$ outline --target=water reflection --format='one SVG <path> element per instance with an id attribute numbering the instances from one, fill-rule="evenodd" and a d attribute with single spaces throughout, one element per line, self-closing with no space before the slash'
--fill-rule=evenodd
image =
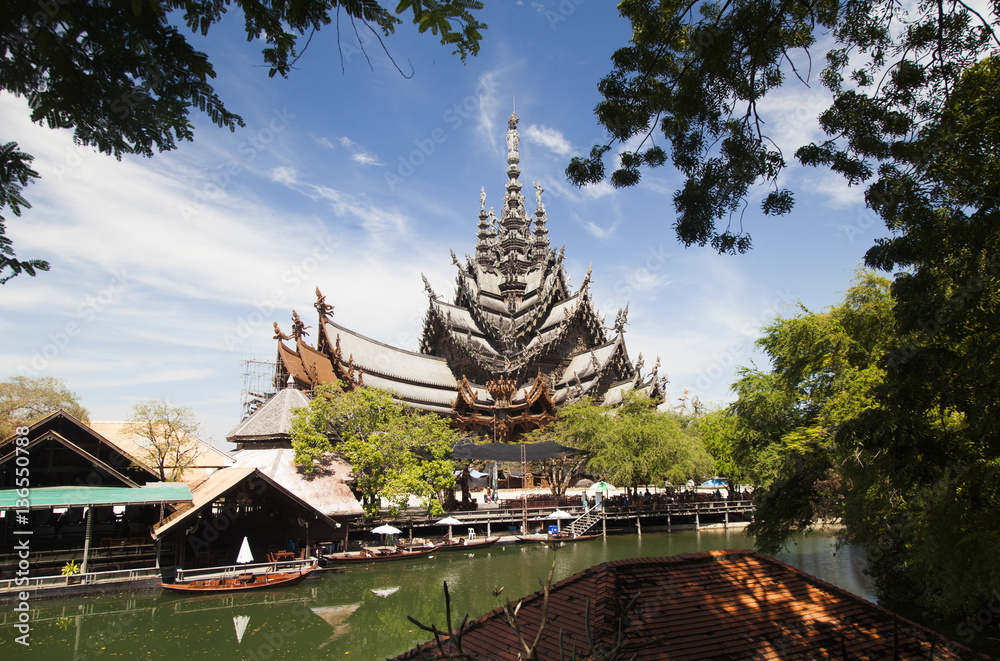
<path id="1" fill-rule="evenodd" d="M 448 581 L 456 623 L 467 612 L 474 618 L 498 606 L 492 590 L 503 588 L 502 598 L 514 600 L 536 590 L 554 563 L 554 581 L 601 562 L 640 556 L 661 557 L 706 550 L 751 547 L 749 540 L 739 531 L 705 530 L 615 537 L 568 544 L 554 551 L 541 545 L 505 545 L 464 553 L 444 553 L 399 563 L 358 566 L 324 573 L 299 585 L 273 592 L 189 597 L 155 590 L 126 595 L 91 596 L 72 600 L 37 600 L 33 602 L 31 644 L 26 650 L 7 636 L 0 640 L 0 658 L 90 661 L 94 659 L 241 659 L 249 661 L 268 659 L 328 659 L 334 656 L 373 659 L 396 655 L 428 638 L 406 619 L 410 614 L 422 622 L 444 626 L 443 581 Z M 863 571 L 863 556 L 849 547 L 837 549 L 831 534 L 802 535 L 780 560 L 869 599 L 872 593 Z"/>

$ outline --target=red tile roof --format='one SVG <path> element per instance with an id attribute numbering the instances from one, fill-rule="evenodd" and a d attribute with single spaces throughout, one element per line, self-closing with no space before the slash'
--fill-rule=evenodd
<path id="1" fill-rule="evenodd" d="M 566 658 L 574 648 L 581 655 L 590 654 L 585 615 L 589 607 L 589 626 L 596 647 L 612 645 L 620 619 L 616 611 L 639 592 L 624 629 L 628 644 L 660 641 L 637 651 L 637 659 L 687 660 L 784 659 L 842 659 L 845 652 L 848 659 L 893 659 L 894 613 L 767 556 L 743 549 L 680 555 L 668 558 L 642 558 L 602 563 L 552 585 L 548 609 L 548 621 L 538 651 L 539 659 L 560 659 L 560 634 Z M 469 623 L 462 637 L 462 648 L 473 657 L 498 661 L 522 658 L 524 652 L 499 608 Z M 909 620 L 898 616 L 896 635 L 900 659 L 988 659 Z M 542 592 L 524 598 L 517 619 L 525 639 L 531 641 L 537 633 L 542 611 Z M 432 641 L 411 650 L 397 660 L 442 658 Z"/>

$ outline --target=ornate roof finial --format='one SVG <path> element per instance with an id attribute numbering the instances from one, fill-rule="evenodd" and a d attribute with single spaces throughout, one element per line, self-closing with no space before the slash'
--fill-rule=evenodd
<path id="1" fill-rule="evenodd" d="M 536 191 L 536 200 L 538 209 L 543 209 L 544 207 L 541 197 L 542 192 L 545 190 L 541 185 L 540 181 L 534 182 L 534 187 Z"/>
<path id="2" fill-rule="evenodd" d="M 485 211 L 485 197 L 486 199 L 485 187 L 481 187 L 481 193 L 480 197 L 481 205 L 481 211 Z"/>
<path id="3" fill-rule="evenodd" d="M 623 309 L 619 309 L 619 310 L 616 316 L 614 327 L 615 331 L 621 333 L 624 329 L 624 327 L 627 323 L 627 317 L 629 304 L 627 302 L 626 305 Z"/>
<path id="4" fill-rule="evenodd" d="M 326 304 L 325 299 L 326 298 L 321 292 L 318 286 L 315 291 L 317 298 L 317 300 L 314 305 L 321 318 L 327 318 L 331 316 L 334 310 L 334 306 Z"/>
<path id="5" fill-rule="evenodd" d="M 506 137 L 508 152 L 508 163 L 513 164 L 519 162 L 519 134 L 517 130 L 517 124 L 519 119 L 513 112 L 508 121 L 508 131 Z"/>
<path id="6" fill-rule="evenodd" d="M 312 327 L 304 324 L 299 317 L 296 311 L 293 310 L 292 315 L 293 319 L 292 332 L 292 337 L 297 340 L 308 335 L 307 329 Z"/>
<path id="7" fill-rule="evenodd" d="M 280 329 L 277 322 L 273 322 L 273 326 L 275 333 L 273 338 L 282 341 L 287 341 L 291 339 L 291 338 L 283 333 Z"/>
<path id="8" fill-rule="evenodd" d="M 437 298 L 428 280 L 424 274 L 421 275 L 424 285 L 425 290 L 430 298 L 435 299 Z"/>
<path id="9" fill-rule="evenodd" d="M 581 291 L 588 288 L 591 280 L 592 272 L 592 263 L 589 267 L 581 286 Z"/>
<path id="10" fill-rule="evenodd" d="M 459 260 L 453 250 L 450 249 L 450 254 L 454 265 L 456 266 L 460 266 Z"/>

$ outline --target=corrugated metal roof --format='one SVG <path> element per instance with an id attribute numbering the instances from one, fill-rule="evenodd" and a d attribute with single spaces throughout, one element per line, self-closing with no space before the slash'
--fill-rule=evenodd
<path id="1" fill-rule="evenodd" d="M 28 492 L 29 509 L 79 506 L 181 503 L 192 501 L 192 494 L 187 483 L 154 483 L 136 487 L 100 487 L 66 486 L 30 488 Z M 18 506 L 18 490 L 0 490 L 0 510 L 17 509 L 24 509 L 23 504 Z"/>

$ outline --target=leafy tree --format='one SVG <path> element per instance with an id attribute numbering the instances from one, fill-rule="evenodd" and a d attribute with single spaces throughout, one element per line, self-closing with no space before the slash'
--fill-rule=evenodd
<path id="1" fill-rule="evenodd" d="M 429 512 L 440 512 L 439 496 L 454 486 L 453 463 L 447 458 L 458 437 L 442 417 L 422 414 L 394 400 L 389 391 L 365 387 L 339 393 L 337 385 L 319 386 L 308 407 L 298 410 L 292 424 L 292 441 L 296 462 L 307 472 L 312 472 L 325 455 L 334 452 L 342 454 L 350 464 L 358 489 L 363 493 L 366 513 L 372 516 L 378 512 L 379 496 L 389 500 L 392 513 L 404 508 L 411 494 L 423 498 Z"/>
<path id="2" fill-rule="evenodd" d="M 871 569 L 886 597 L 918 605 L 936 613 L 961 614 L 972 612 L 1000 589 L 1000 447 L 1000 340 L 996 327 L 1000 304 L 1000 162 L 995 148 L 1000 142 L 1000 101 L 995 93 L 1000 80 L 1000 60 L 992 56 L 967 69 L 949 94 L 938 119 L 924 128 L 896 167 L 883 169 L 868 198 L 895 234 L 870 250 L 866 259 L 876 267 L 898 270 L 892 289 L 898 340 L 884 359 L 885 375 L 880 408 L 863 413 L 849 431 L 860 452 L 857 483 L 867 496 L 850 509 L 856 539 L 865 544 Z"/>
<path id="3" fill-rule="evenodd" d="M 694 426 L 700 435 L 707 451 L 715 463 L 714 474 L 728 479 L 728 483 L 734 489 L 746 482 L 746 476 L 741 466 L 735 459 L 733 455 L 738 421 L 735 415 L 727 408 L 714 409 L 695 419 Z"/>
<path id="4" fill-rule="evenodd" d="M 643 167 L 661 167 L 669 158 L 686 179 L 674 196 L 677 238 L 686 246 L 711 244 L 718 252 L 745 252 L 752 244 L 739 218 L 750 194 L 761 186 L 767 189 L 760 206 L 765 214 L 785 214 L 793 207 L 793 194 L 779 185 L 788 146 L 776 144 L 761 116 L 771 97 L 795 80 L 807 83 L 814 63 L 825 49 L 826 64 L 818 79 L 833 95 L 833 104 L 817 118 L 828 139 L 818 143 L 791 146 L 801 164 L 829 166 L 853 185 L 867 181 L 883 164 L 891 164 L 912 150 L 914 136 L 941 111 L 962 71 L 1000 43 L 994 32 L 996 14 L 986 18 L 961 1 L 926 2 L 904 8 L 892 0 L 798 2 L 793 0 L 737 0 L 723 3 L 668 0 L 622 0 L 618 11 L 632 23 L 632 43 L 613 54 L 613 69 L 598 85 L 603 98 L 596 108 L 597 119 L 607 129 L 611 142 L 594 147 L 587 158 L 573 158 L 566 173 L 577 186 L 605 179 L 605 161 L 614 142 L 636 141 L 637 147 L 622 149 L 609 182 L 618 188 L 638 184 Z M 662 134 L 666 145 L 657 144 L 656 137 Z"/>
<path id="5" fill-rule="evenodd" d="M 29 166 L 34 157 L 19 150 L 15 142 L 9 142 L 0 146 L 0 211 L 8 206 L 15 216 L 20 216 L 23 210 L 31 207 L 21 194 L 22 189 L 40 175 Z M 6 221 L 0 214 L 0 285 L 23 272 L 34 277 L 37 271 L 49 271 L 49 264 L 42 260 L 16 260 L 11 239 L 6 236 Z"/>
<path id="6" fill-rule="evenodd" d="M 756 345 L 771 359 L 770 371 L 744 368 L 732 389 L 739 397 L 724 414 L 731 417 L 717 429 L 730 456 L 738 473 L 750 479 L 755 487 L 756 514 L 749 530 L 762 550 L 775 554 L 795 530 L 808 527 L 820 519 L 838 519 L 844 516 L 844 498 L 852 497 L 842 466 L 853 459 L 854 448 L 841 429 L 865 411 L 879 407 L 878 391 L 885 374 L 879 363 L 893 341 L 892 304 L 888 280 L 862 270 L 840 304 L 818 314 L 803 308 L 799 316 L 774 319 Z"/>
<path id="7" fill-rule="evenodd" d="M 293 2 L 268 2 L 264 0 L 220 0 L 212 3 L 189 0 L 135 0 L 125 8 L 111 0 L 39 3 L 35 0 L 5 0 L 0 9 L 0 89 L 28 99 L 32 121 L 55 128 L 73 128 L 75 141 L 119 158 L 124 154 L 151 155 L 173 149 L 179 140 L 192 140 L 194 130 L 189 117 L 191 110 L 203 111 L 216 125 L 235 130 L 244 120 L 226 108 L 210 83 L 216 74 L 206 55 L 196 50 L 183 35 L 184 28 L 205 36 L 233 5 L 242 11 L 248 41 L 263 41 L 262 55 L 271 76 L 287 76 L 317 31 L 335 22 L 338 36 L 341 16 L 357 30 L 357 22 L 377 35 L 390 35 L 409 12 L 418 31 L 437 35 L 463 59 L 478 52 L 483 26 L 473 15 L 483 4 L 474 0 L 402 0 L 392 12 L 372 0 L 297 0 Z M 30 157 L 16 150 L 16 143 L 8 142 L 0 152 L 0 209 L 9 204 L 17 216 L 26 204 L 19 191 L 38 175 L 29 167 Z M 0 283 L 22 271 L 32 274 L 48 267 L 43 261 L 16 261 L 11 243 L 0 227 Z M 304 46 L 298 41 L 308 35 Z"/>
<path id="8" fill-rule="evenodd" d="M 575 439 L 575 446 L 586 450 L 589 454 L 588 469 L 618 484 L 635 489 L 640 484 L 664 480 L 683 485 L 688 479 L 701 477 L 712 470 L 712 460 L 699 437 L 688 423 L 675 415 L 656 411 L 654 403 L 642 393 L 630 392 L 619 407 L 612 409 L 587 401 L 571 404 L 560 412 L 558 425 L 564 425 L 566 437 Z"/>
<path id="9" fill-rule="evenodd" d="M 130 433 L 135 434 L 142 438 L 144 443 L 137 459 L 157 471 L 162 481 L 177 481 L 182 479 L 184 472 L 194 465 L 199 451 L 197 436 L 200 426 L 193 412 L 189 407 L 171 406 L 166 401 L 149 400 L 134 405 L 125 428 Z"/>
<path id="10" fill-rule="evenodd" d="M 85 423 L 89 421 L 88 411 L 78 402 L 78 396 L 67 389 L 65 382 L 61 379 L 50 377 L 31 378 L 24 376 L 14 376 L 0 383 L 0 439 L 4 439 L 13 434 L 16 427 L 29 425 L 44 417 L 62 409 Z"/>
<path id="11" fill-rule="evenodd" d="M 587 453 L 573 453 L 561 455 L 547 459 L 531 462 L 531 472 L 544 474 L 548 481 L 550 490 L 554 496 L 558 497 L 565 494 L 573 477 L 579 474 L 590 458 Z M 523 443 L 533 443 L 551 441 L 567 447 L 576 448 L 576 438 L 569 433 L 568 425 L 564 423 L 566 418 L 562 418 L 554 424 L 529 432 L 523 439 Z"/>

